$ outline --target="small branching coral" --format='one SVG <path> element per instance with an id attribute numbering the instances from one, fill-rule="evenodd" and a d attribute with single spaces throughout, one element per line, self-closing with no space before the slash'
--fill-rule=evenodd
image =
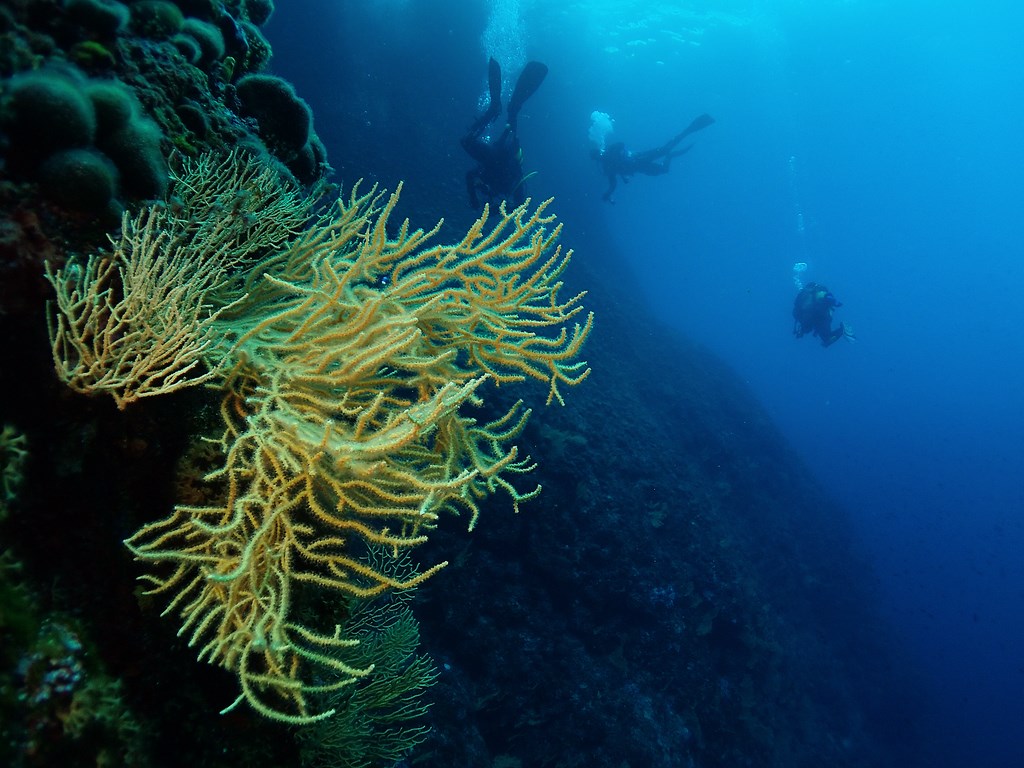
<path id="1" fill-rule="evenodd" d="M 483 498 L 502 490 L 518 505 L 540 493 L 540 486 L 521 490 L 513 480 L 534 468 L 512 443 L 531 413 L 519 402 L 497 419 L 481 423 L 467 412 L 482 405 L 484 387 L 535 379 L 548 384 L 547 402 L 563 402 L 562 387 L 578 384 L 590 371 L 577 356 L 592 327 L 592 314 L 578 321 L 583 293 L 561 300 L 562 276 L 572 255 L 559 245 L 561 229 L 542 205 L 500 209 L 494 223 L 487 209 L 459 243 L 427 246 L 438 230 L 412 230 L 407 220 L 388 230 L 399 193 L 359 192 L 358 184 L 331 214 L 317 214 L 311 201 L 283 206 L 306 211 L 281 228 L 290 232 L 301 218 L 313 223 L 280 246 L 268 238 L 260 245 L 266 257 L 242 267 L 236 241 L 213 223 L 197 241 L 216 244 L 213 272 L 182 329 L 166 346 L 155 340 L 140 344 L 130 359 L 143 369 L 186 352 L 189 364 L 164 365 L 156 386 L 140 387 L 138 368 L 126 368 L 113 342 L 136 332 L 135 323 L 109 309 L 130 300 L 150 306 L 169 299 L 184 277 L 170 268 L 139 284 L 120 279 L 121 293 L 111 304 L 109 289 L 93 285 L 102 273 L 88 270 L 72 298 L 99 306 L 94 315 L 58 304 L 59 319 L 51 326 L 56 360 L 73 357 L 61 351 L 80 342 L 94 353 L 87 376 L 57 368 L 68 383 L 84 392 L 104 388 L 122 405 L 140 397 L 203 381 L 222 390 L 221 465 L 206 477 L 224 496 L 206 506 L 180 505 L 165 519 L 146 525 L 125 542 L 139 560 L 148 563 L 150 592 L 168 597 L 165 613 L 179 616 L 182 633 L 204 658 L 237 674 L 243 700 L 268 717 L 299 724 L 332 715 L 310 709 L 311 696 L 354 684 L 373 672 L 372 664 L 352 666 L 339 651 L 357 642 L 335 629 L 309 627 L 295 618 L 298 589 L 327 590 L 361 601 L 417 585 L 444 566 L 443 562 L 403 580 L 363 559 L 368 546 L 399 555 L 424 542 L 444 511 L 467 513 L 473 528 Z M 170 240 L 146 238 L 159 266 Z M 328 682 L 312 683 L 311 665 L 331 674 Z M 211 161 L 199 175 L 208 186 L 209 168 L 231 168 Z M 100 387 L 110 369 L 117 385 Z M 60 297 L 61 277 L 50 275 Z M 92 341 L 109 332 L 111 344 Z M 188 190 L 203 186 L 185 178 Z M 236 176 L 220 171 L 230 186 Z M 92 317 L 84 324 L 66 318 Z"/>
<path id="2" fill-rule="evenodd" d="M 438 670 L 429 657 L 419 653 L 419 626 L 409 605 L 414 590 L 400 590 L 378 599 L 358 603 L 342 628 L 346 636 L 359 640 L 359 644 L 342 651 L 350 665 L 358 667 L 374 666 L 373 674 L 355 684 L 325 696 L 327 708 L 336 710 L 338 715 L 299 732 L 303 764 L 336 768 L 367 768 L 396 764 L 427 736 L 428 729 L 416 722 L 429 710 L 422 694 L 436 681 Z M 416 573 L 408 553 L 396 559 L 378 549 L 370 548 L 368 558 L 375 570 L 381 570 L 401 581 L 410 581 Z"/>
<path id="3" fill-rule="evenodd" d="M 25 467 L 29 457 L 27 436 L 11 425 L 4 425 L 0 433 L 0 521 L 6 517 L 8 506 L 17 499 L 19 489 L 24 479 Z"/>

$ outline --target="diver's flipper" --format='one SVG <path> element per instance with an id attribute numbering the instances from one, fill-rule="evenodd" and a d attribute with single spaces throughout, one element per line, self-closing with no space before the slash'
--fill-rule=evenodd
<path id="1" fill-rule="evenodd" d="M 488 74 L 489 94 L 490 101 L 487 111 L 487 113 L 492 121 L 500 113 L 501 109 L 502 76 L 499 63 L 492 57 L 489 60 Z"/>
<path id="2" fill-rule="evenodd" d="M 694 119 L 691 123 L 675 140 L 678 141 L 687 136 L 713 124 L 715 121 L 710 115 L 705 113 Z"/>
<path id="3" fill-rule="evenodd" d="M 527 99 L 538 89 L 548 73 L 548 68 L 545 64 L 535 61 L 530 61 L 526 65 L 519 77 L 509 103 L 508 110 L 509 123 L 514 126 L 518 112 Z"/>
<path id="4" fill-rule="evenodd" d="M 500 65 L 492 56 L 489 60 L 488 77 L 489 101 L 486 111 L 476 118 L 468 131 L 467 137 L 479 136 L 486 128 L 501 112 L 501 102 L 502 80 Z"/>

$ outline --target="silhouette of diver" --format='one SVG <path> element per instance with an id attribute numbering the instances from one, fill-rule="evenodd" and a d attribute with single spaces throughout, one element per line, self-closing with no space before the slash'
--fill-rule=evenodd
<path id="1" fill-rule="evenodd" d="M 466 184 L 471 208 L 475 210 L 481 209 L 483 203 L 497 203 L 505 199 L 513 205 L 520 205 L 526 197 L 525 177 L 522 170 L 522 153 L 517 134 L 517 119 L 520 108 L 542 83 L 548 71 L 547 65 L 534 61 L 527 63 L 517 81 L 507 109 L 507 123 L 494 140 L 484 135 L 487 128 L 501 112 L 501 94 L 502 78 L 499 63 L 492 57 L 489 61 L 489 104 L 487 110 L 475 120 L 459 143 L 478 165 L 466 173 Z"/>
<path id="2" fill-rule="evenodd" d="M 654 176 L 669 172 L 672 159 L 686 153 L 692 148 L 692 144 L 677 151 L 673 151 L 685 137 L 712 124 L 714 120 L 709 114 L 702 114 L 693 120 L 685 130 L 660 147 L 635 154 L 627 150 L 624 143 L 618 141 L 601 151 L 595 150 L 592 156 L 600 162 L 602 171 L 608 179 L 608 186 L 601 199 L 614 204 L 613 194 L 617 187 L 618 178 L 621 177 L 624 183 L 628 183 L 631 176 L 636 173 Z"/>
<path id="3" fill-rule="evenodd" d="M 841 322 L 836 330 L 831 329 L 831 322 L 834 310 L 842 305 L 826 286 L 811 282 L 804 286 L 798 293 L 794 302 L 793 314 L 794 318 L 794 335 L 798 338 L 810 333 L 820 338 L 823 346 L 827 347 L 841 338 L 855 339 L 852 329 Z"/>

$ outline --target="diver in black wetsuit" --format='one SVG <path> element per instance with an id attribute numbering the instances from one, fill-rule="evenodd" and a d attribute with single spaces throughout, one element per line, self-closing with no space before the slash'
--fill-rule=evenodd
<path id="1" fill-rule="evenodd" d="M 504 200 L 514 205 L 520 205 L 526 198 L 525 177 L 522 170 L 522 153 L 517 134 L 517 116 L 522 105 L 538 88 L 549 70 L 544 64 L 534 61 L 527 63 L 519 77 L 508 106 L 506 125 L 494 139 L 487 138 L 485 131 L 501 112 L 501 73 L 499 63 L 492 58 L 489 61 L 489 104 L 487 109 L 472 125 L 461 141 L 461 145 L 477 164 L 466 176 L 466 185 L 471 207 L 478 211 L 484 203 L 496 204 Z"/>
<path id="2" fill-rule="evenodd" d="M 831 329 L 831 322 L 834 310 L 842 305 L 826 286 L 811 282 L 801 288 L 794 302 L 793 314 L 794 318 L 794 335 L 798 338 L 810 333 L 820 338 L 823 346 L 828 347 L 836 341 L 845 337 L 851 340 L 855 338 L 852 330 L 841 321 L 837 329 Z"/>
<path id="3" fill-rule="evenodd" d="M 633 174 L 638 173 L 652 176 L 666 174 L 670 169 L 671 160 L 689 151 L 692 145 L 688 145 L 682 149 L 674 151 L 677 145 L 687 136 L 712 124 L 714 120 L 710 115 L 702 114 L 696 118 L 685 130 L 660 147 L 642 152 L 634 153 L 628 151 L 622 142 L 615 143 L 603 150 L 594 152 L 594 158 L 599 161 L 602 171 L 608 179 L 608 186 L 602 198 L 607 202 L 614 203 L 613 194 L 620 176 L 625 184 Z"/>

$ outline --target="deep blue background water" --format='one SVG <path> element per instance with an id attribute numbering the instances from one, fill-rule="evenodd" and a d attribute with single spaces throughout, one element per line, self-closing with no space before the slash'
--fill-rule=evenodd
<path id="1" fill-rule="evenodd" d="M 267 30 L 276 51 L 272 69 L 292 80 L 311 105 L 341 182 L 368 174 L 390 187 L 405 178 L 407 200 L 431 200 L 407 213 L 426 226 L 447 208 L 465 206 L 462 176 L 471 164 L 457 145 L 483 91 L 486 56 L 493 52 L 511 75 L 530 57 L 548 63 L 551 75 L 522 112 L 520 128 L 534 195 L 555 195 L 569 245 L 582 242 L 598 220 L 617 242 L 623 268 L 635 276 L 625 300 L 712 348 L 746 380 L 839 504 L 825 514 L 849 515 L 874 563 L 882 610 L 902 648 L 924 676 L 932 704 L 919 723 L 952 765 L 1024 766 L 1024 340 L 1024 47 L 1018 43 L 1024 12 L 1018 3 L 804 0 L 671 3 L 480 0 L 348 0 L 343 6 L 307 0 L 280 5 Z M 604 181 L 588 156 L 587 131 L 593 109 L 615 118 L 615 138 L 640 151 L 661 144 L 705 110 L 717 119 L 666 177 L 637 177 L 617 192 L 615 206 L 600 202 Z M 844 303 L 836 316 L 853 326 L 860 340 L 822 349 L 815 339 L 791 337 L 792 263 L 808 262 L 807 279 L 826 283 Z"/>

